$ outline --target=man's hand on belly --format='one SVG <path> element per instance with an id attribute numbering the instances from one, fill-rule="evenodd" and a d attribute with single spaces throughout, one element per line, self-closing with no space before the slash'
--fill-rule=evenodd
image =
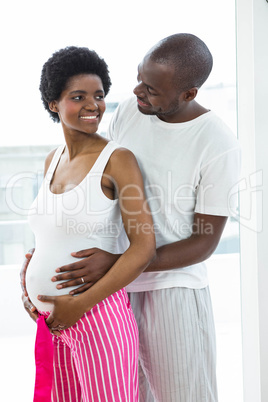
<path id="1" fill-rule="evenodd" d="M 26 272 L 30 261 L 35 250 L 36 249 L 32 248 L 26 253 L 24 262 L 23 263 L 20 272 L 20 280 L 22 291 L 23 291 L 22 296 L 22 301 L 25 309 L 31 318 L 36 322 L 36 321 L 38 317 L 38 313 L 35 306 L 32 303 L 28 296 L 28 293 L 26 287 Z"/>
<path id="2" fill-rule="evenodd" d="M 23 292 L 26 297 L 28 296 L 26 286 L 26 272 L 30 261 L 35 250 L 36 249 L 32 248 L 26 253 L 24 262 L 23 263 L 20 272 L 20 279 L 21 287 Z"/>
<path id="3" fill-rule="evenodd" d="M 22 301 L 25 309 L 31 318 L 36 322 L 36 321 L 38 317 L 38 313 L 35 306 L 32 303 L 28 296 L 27 297 L 23 291 L 22 297 Z"/>
<path id="4" fill-rule="evenodd" d="M 62 281 L 62 280 L 67 281 L 57 285 L 58 290 L 59 289 L 75 286 L 79 286 L 78 288 L 70 292 L 71 295 L 82 293 L 88 289 L 106 274 L 120 256 L 122 254 L 112 254 L 97 248 L 93 248 L 89 249 L 83 250 L 77 252 L 71 253 L 72 256 L 78 258 L 82 258 L 82 260 L 57 268 L 56 272 L 61 274 L 55 275 L 52 279 L 53 282 Z M 82 287 L 81 284 L 85 284 Z"/>

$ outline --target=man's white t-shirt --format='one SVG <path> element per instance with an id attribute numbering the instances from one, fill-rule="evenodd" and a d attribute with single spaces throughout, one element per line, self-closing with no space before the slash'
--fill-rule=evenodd
<path id="1" fill-rule="evenodd" d="M 228 216 L 235 212 L 237 205 L 237 188 L 240 165 L 240 148 L 236 137 L 220 118 L 210 111 L 193 120 L 182 123 L 167 123 L 154 116 L 145 115 L 138 111 L 136 97 L 133 97 L 119 105 L 113 117 L 106 136 L 132 151 L 136 157 L 143 175 L 146 195 L 149 203 L 153 218 L 157 247 L 190 237 L 194 230 L 193 223 L 194 213 L 213 215 Z M 175 287 L 183 287 L 199 289 L 208 286 L 207 272 L 205 263 L 201 262 L 187 267 L 158 272 L 144 272 L 126 288 L 130 292 L 136 292 Z M 201 227 L 203 231 L 213 230 L 209 227 Z"/>

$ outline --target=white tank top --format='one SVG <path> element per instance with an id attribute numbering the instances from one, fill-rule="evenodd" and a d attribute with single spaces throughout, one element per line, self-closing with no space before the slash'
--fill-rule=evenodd
<path id="1" fill-rule="evenodd" d="M 112 253 L 123 253 L 129 244 L 123 226 L 118 200 L 111 200 L 104 195 L 101 186 L 102 174 L 109 159 L 114 150 L 121 146 L 111 140 L 102 151 L 91 169 L 79 185 L 67 192 L 60 194 L 51 193 L 50 185 L 54 172 L 64 149 L 64 145 L 59 147 L 55 153 L 38 194 L 30 209 L 28 219 L 35 236 L 35 251 L 28 267 L 26 277 L 26 287 L 32 303 L 42 312 L 49 312 L 52 308 L 51 304 L 39 302 L 37 295 L 62 295 L 67 294 L 74 288 L 56 289 L 56 285 L 61 282 L 52 282 L 51 278 L 56 274 L 54 269 L 79 260 L 71 256 L 70 252 L 96 247 Z"/>

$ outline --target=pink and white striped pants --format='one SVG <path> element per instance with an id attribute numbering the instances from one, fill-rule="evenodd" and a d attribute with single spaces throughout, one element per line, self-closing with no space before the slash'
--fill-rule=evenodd
<path id="1" fill-rule="evenodd" d="M 53 336 L 54 354 L 54 378 L 52 388 L 52 402 L 121 402 L 138 402 L 138 333 L 137 326 L 126 291 L 122 289 L 104 300 L 87 313 L 72 327 L 62 332 L 60 337 Z"/>

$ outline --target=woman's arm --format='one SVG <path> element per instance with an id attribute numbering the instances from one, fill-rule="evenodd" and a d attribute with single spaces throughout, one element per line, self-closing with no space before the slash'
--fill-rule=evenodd
<path id="1" fill-rule="evenodd" d="M 156 258 L 146 267 L 145 272 L 165 271 L 173 269 L 182 268 L 204 261 L 212 255 L 218 244 L 228 218 L 224 216 L 207 215 L 198 213 L 194 214 L 193 231 L 192 235 L 188 238 L 159 247 L 156 251 Z M 111 254 L 96 248 L 92 248 L 72 253 L 73 257 L 82 258 L 80 261 L 61 267 L 57 269 L 58 274 L 53 277 L 53 281 L 60 281 L 65 280 L 67 281 L 56 286 L 60 288 L 72 286 L 76 286 L 81 284 L 81 276 L 85 281 L 84 286 L 78 286 L 75 290 L 71 290 L 71 294 L 78 294 L 83 292 L 89 288 L 107 272 L 119 257 L 119 255 Z"/>
<path id="2" fill-rule="evenodd" d="M 106 171 L 106 175 L 110 175 L 114 180 L 116 184 L 124 227 L 130 242 L 130 246 L 120 257 L 106 275 L 95 284 L 88 292 L 89 295 L 94 296 L 94 305 L 103 299 L 102 295 L 106 297 L 130 283 L 146 268 L 155 256 L 155 239 L 151 214 L 145 196 L 142 176 L 135 157 L 130 151 L 123 149 L 119 149 L 113 155 L 111 159 L 110 170 Z M 83 297 L 87 298 L 86 291 Z"/>
<path id="3" fill-rule="evenodd" d="M 53 328 L 62 325 L 66 328 L 72 326 L 87 311 L 102 300 L 124 287 L 135 279 L 149 264 L 155 256 L 155 239 L 151 214 L 144 193 L 143 179 L 136 160 L 134 156 L 130 151 L 123 149 L 118 149 L 111 155 L 109 166 L 104 174 L 111 176 L 116 184 L 119 200 L 123 223 L 130 242 L 130 246 L 119 258 L 105 275 L 89 289 L 83 293 L 75 297 L 69 295 L 56 297 L 40 296 L 39 299 L 44 302 L 48 301 L 54 303 L 54 308 L 47 321 L 48 326 Z"/>

